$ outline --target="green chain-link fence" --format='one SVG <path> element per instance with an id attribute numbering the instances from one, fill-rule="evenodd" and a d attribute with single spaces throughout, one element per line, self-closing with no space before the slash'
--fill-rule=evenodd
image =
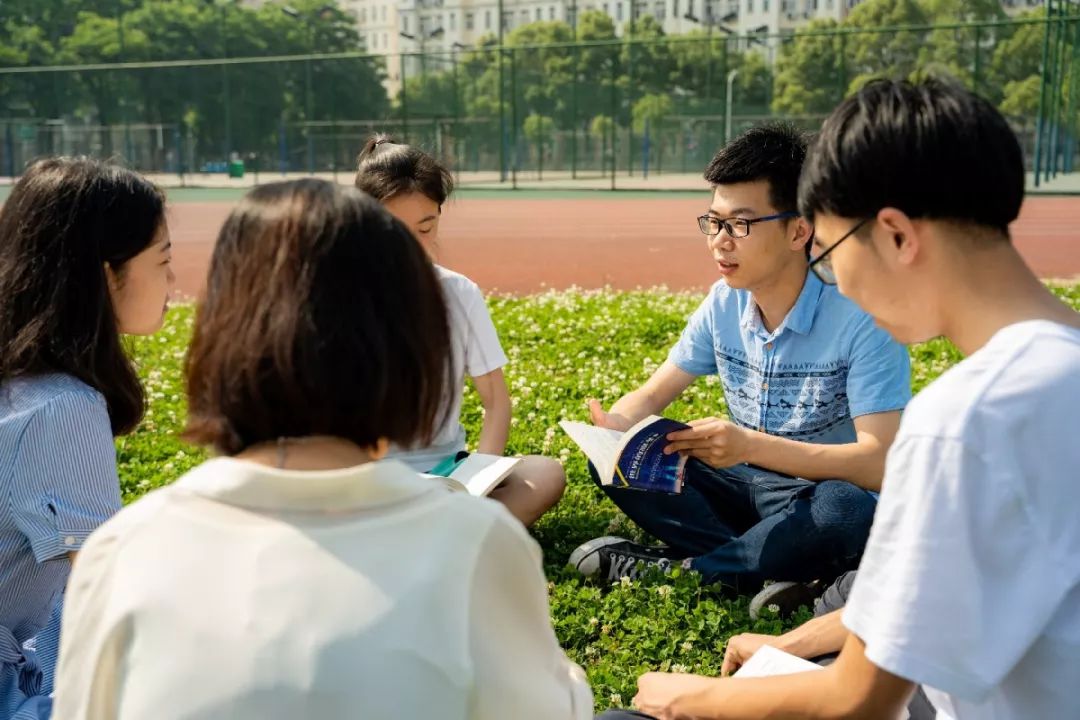
<path id="1" fill-rule="evenodd" d="M 390 132 L 446 158 L 464 184 L 498 187 L 698 187 L 702 168 L 725 139 L 749 125 L 769 119 L 785 119 L 812 130 L 838 101 L 871 78 L 948 74 L 987 97 L 1007 115 L 1022 142 L 1036 185 L 1076 170 L 1080 124 L 1080 0 L 1050 0 L 1045 7 L 1016 18 L 963 23 L 865 27 L 854 10 L 845 22 L 816 21 L 795 32 L 741 36 L 710 32 L 666 38 L 651 17 L 635 18 L 622 38 L 580 41 L 579 29 L 557 22 L 534 23 L 475 47 L 383 57 L 355 53 L 89 65 L 0 68 L 0 176 L 16 176 L 33 157 L 59 152 L 121 157 L 140 171 L 178 177 L 191 184 L 226 174 L 243 162 L 247 173 L 332 173 L 347 178 L 365 136 L 376 131 Z"/>

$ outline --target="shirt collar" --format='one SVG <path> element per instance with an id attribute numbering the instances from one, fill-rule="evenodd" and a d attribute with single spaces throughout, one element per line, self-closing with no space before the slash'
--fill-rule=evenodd
<path id="1" fill-rule="evenodd" d="M 384 460 L 342 469 L 323 471 L 283 470 L 232 458 L 217 458 L 206 462 L 177 481 L 177 487 L 220 502 L 253 509 L 275 511 L 338 511 L 378 507 L 406 501 L 428 492 L 445 491 L 445 486 L 439 479 L 422 476 L 397 460 Z"/>
<path id="2" fill-rule="evenodd" d="M 818 303 L 824 285 L 813 272 L 808 271 L 802 288 L 795 304 L 782 322 L 771 335 L 777 336 L 787 329 L 800 334 L 806 335 L 811 331 Z M 744 307 L 740 321 L 742 327 L 749 330 L 765 332 L 758 306 L 753 300 L 752 296 L 748 294 L 748 301 Z"/>

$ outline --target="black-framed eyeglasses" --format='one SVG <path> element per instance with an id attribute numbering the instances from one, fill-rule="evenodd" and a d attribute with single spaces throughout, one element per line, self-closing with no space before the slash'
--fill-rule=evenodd
<path id="1" fill-rule="evenodd" d="M 789 211 L 772 215 L 749 219 L 743 218 L 720 218 L 706 214 L 697 218 L 700 231 L 707 236 L 717 236 L 723 228 L 731 238 L 742 238 L 749 235 L 752 225 L 764 222 L 799 217 L 797 212 Z"/>
<path id="2" fill-rule="evenodd" d="M 823 251 L 820 255 L 811 259 L 809 266 L 816 276 L 825 284 L 834 285 L 837 283 L 836 277 L 832 265 L 830 255 L 836 247 L 853 235 L 874 218 L 863 218 L 846 233 L 840 238 Z"/>

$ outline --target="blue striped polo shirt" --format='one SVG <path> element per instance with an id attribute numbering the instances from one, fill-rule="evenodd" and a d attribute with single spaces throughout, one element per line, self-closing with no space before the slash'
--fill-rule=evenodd
<path id="1" fill-rule="evenodd" d="M 58 642 L 62 595 L 72 566 L 68 554 L 78 550 L 91 532 L 121 507 L 114 443 L 105 398 L 84 383 L 66 374 L 45 374 L 12 379 L 0 386 L 0 492 L 5 500 L 0 507 L 0 719 L 48 718 Z"/>

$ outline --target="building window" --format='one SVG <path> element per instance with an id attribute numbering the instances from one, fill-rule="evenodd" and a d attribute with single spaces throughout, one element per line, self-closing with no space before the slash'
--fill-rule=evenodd
<path id="1" fill-rule="evenodd" d="M 522 24 L 527 24 L 529 21 L 529 14 L 527 9 L 523 9 L 520 14 L 521 16 L 521 20 Z"/>
<path id="2" fill-rule="evenodd" d="M 764 13 L 768 13 L 770 9 L 770 0 L 763 0 L 763 11 Z"/>
<path id="3" fill-rule="evenodd" d="M 549 20 L 553 22 L 556 18 L 556 10 L 555 6 L 550 6 L 549 9 Z"/>
<path id="4" fill-rule="evenodd" d="M 535 19 L 536 21 L 540 21 L 543 19 L 542 14 L 542 8 L 538 7 L 536 8 L 535 9 Z"/>
<path id="5" fill-rule="evenodd" d="M 465 29 L 471 32 L 474 28 L 474 14 L 470 12 L 465 14 Z"/>
<path id="6" fill-rule="evenodd" d="M 754 11 L 754 7 L 753 0 L 747 0 L 747 12 L 749 13 L 753 13 Z"/>
<path id="7" fill-rule="evenodd" d="M 367 12 L 366 8 L 361 8 L 360 13 L 360 25 L 366 24 L 367 18 Z"/>
<path id="8" fill-rule="evenodd" d="M 616 5 L 616 20 L 622 23 L 623 19 L 623 3 L 619 1 Z"/>
<path id="9" fill-rule="evenodd" d="M 381 20 L 384 24 L 385 23 L 387 19 L 387 8 L 385 5 L 381 7 Z"/>
<path id="10" fill-rule="evenodd" d="M 491 30 L 491 10 L 486 10 L 484 15 L 485 17 L 485 30 Z"/>
<path id="11" fill-rule="evenodd" d="M 378 49 L 378 34 L 372 34 L 369 38 L 369 42 L 371 49 Z"/>
<path id="12" fill-rule="evenodd" d="M 404 33 L 409 33 L 409 16 L 402 16 L 402 28 Z"/>

